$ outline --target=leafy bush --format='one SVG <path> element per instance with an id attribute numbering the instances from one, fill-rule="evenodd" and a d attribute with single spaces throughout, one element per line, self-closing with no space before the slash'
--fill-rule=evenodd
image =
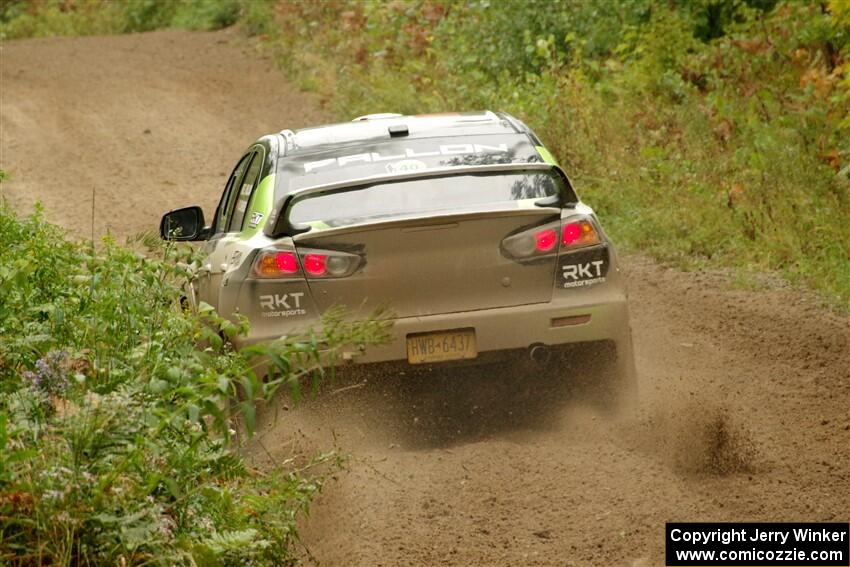
<path id="1" fill-rule="evenodd" d="M 171 24 L 176 27 L 205 30 L 220 29 L 234 24 L 240 15 L 241 3 L 237 0 L 195 0 L 191 2 L 183 2 L 178 6 Z"/>
<path id="2" fill-rule="evenodd" d="M 321 330 L 302 337 L 285 337 L 273 344 L 235 353 L 227 339 L 245 331 L 245 324 L 220 318 L 208 307 L 195 316 L 180 309 L 180 281 L 186 278 L 192 248 L 162 247 L 158 259 L 107 240 L 100 251 L 66 239 L 60 229 L 44 222 L 38 215 L 21 220 L 0 204 L 0 381 L 0 561 L 17 565 L 138 564 L 284 565 L 292 563 L 296 519 L 321 485 L 321 474 L 302 474 L 287 468 L 259 473 L 248 468 L 237 452 L 235 430 L 252 431 L 255 408 L 284 384 L 297 393 L 301 378 L 321 379 L 324 367 L 346 343 L 369 344 L 385 339 L 387 322 L 380 319 L 351 324 L 338 312 L 328 314 Z M 263 381 L 253 370 L 259 356 L 278 364 L 274 379 Z"/>

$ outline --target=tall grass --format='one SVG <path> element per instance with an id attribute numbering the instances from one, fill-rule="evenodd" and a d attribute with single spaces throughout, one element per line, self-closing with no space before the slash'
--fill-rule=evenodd
<path id="1" fill-rule="evenodd" d="M 72 2 L 65 0 L 7 0 L 0 4 L 0 37 L 7 39 L 34 37 L 117 34 L 148 31 L 171 26 L 199 30 L 209 30 L 223 28 L 235 23 L 251 0 L 80 0 Z"/>

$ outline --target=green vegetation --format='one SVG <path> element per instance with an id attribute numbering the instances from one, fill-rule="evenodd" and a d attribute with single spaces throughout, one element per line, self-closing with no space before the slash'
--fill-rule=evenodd
<path id="1" fill-rule="evenodd" d="M 255 471 L 239 456 L 236 429 L 249 434 L 254 427 L 255 409 L 283 385 L 298 393 L 301 379 L 319 380 L 323 374 L 318 351 L 321 346 L 331 362 L 343 344 L 371 344 L 383 340 L 387 326 L 382 318 L 356 324 L 346 323 L 339 312 L 327 316 L 321 334 L 283 338 L 275 344 L 234 352 L 228 340 L 245 330 L 244 325 L 221 319 L 208 307 L 195 316 L 180 309 L 180 283 L 188 276 L 191 248 L 159 245 L 145 255 L 107 240 L 101 251 L 67 240 L 61 230 L 44 222 L 39 215 L 19 220 L 0 202 L 0 419 L 0 563 L 22 565 L 140 565 L 285 565 L 294 563 L 297 519 L 321 485 L 322 473 L 305 463 L 288 463 L 275 470 Z M 262 381 L 252 369 L 260 355 L 273 360 L 277 373 Z M 318 458 L 335 467 L 334 454 Z"/>
<path id="2" fill-rule="evenodd" d="M 72 35 L 96 35 L 141 32 L 172 26 L 200 30 L 218 29 L 234 24 L 251 0 L 124 0 L 118 1 L 94 0 L 1 0 L 0 7 L 1 37 L 7 39 Z"/>
<path id="3" fill-rule="evenodd" d="M 423 112 L 485 108 L 513 112 L 534 127 L 620 242 L 686 268 L 708 265 L 777 272 L 819 291 L 830 302 L 850 309 L 850 3 L 759 0 L 623 0 L 614 3 L 537 0 L 284 1 L 280 0 L 0 0 L 0 38 L 140 32 L 169 26 L 212 30 L 238 22 L 278 55 L 282 66 L 304 86 L 316 91 L 341 120 L 372 112 Z M 16 564 L 292 564 L 296 518 L 319 488 L 322 477 L 285 468 L 258 473 L 241 460 L 233 430 L 252 431 L 256 408 L 283 385 L 297 395 L 302 378 L 320 379 L 319 345 L 332 355 L 347 343 L 369 344 L 383 340 L 387 325 L 379 319 L 352 326 L 338 313 L 329 314 L 321 331 L 236 353 L 228 340 L 246 329 L 203 308 L 196 316 L 179 309 L 180 283 L 190 276 L 191 248 L 159 245 L 145 255 L 107 240 L 100 252 L 71 241 L 37 215 L 21 220 L 0 203 L 0 509 L 0 561 Z M 261 381 L 252 368 L 258 357 L 270 357 L 279 373 L 272 380 Z"/>
<path id="4" fill-rule="evenodd" d="M 580 194 L 602 214 L 617 241 L 687 268 L 709 265 L 779 272 L 818 291 L 832 304 L 850 307 L 850 3 L 721 0 L 586 2 L 542 0 L 369 2 L 280 2 L 274 25 L 264 30 L 288 71 L 317 92 L 341 120 L 376 111 L 423 112 L 487 108 L 515 113 L 535 129 L 573 178 Z"/>

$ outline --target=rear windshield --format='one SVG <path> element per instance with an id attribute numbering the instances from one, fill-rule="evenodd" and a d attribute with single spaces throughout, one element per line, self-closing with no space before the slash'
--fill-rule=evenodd
<path id="1" fill-rule="evenodd" d="M 576 199 L 559 176 L 544 172 L 536 173 L 457 175 L 447 177 L 390 182 L 340 190 L 334 193 L 309 196 L 297 201 L 290 207 L 288 216 L 291 223 L 323 228 L 347 226 L 372 221 L 406 217 L 423 213 L 465 212 L 478 210 L 509 209 L 532 207 L 538 199 L 566 193 L 565 198 L 568 202 Z"/>

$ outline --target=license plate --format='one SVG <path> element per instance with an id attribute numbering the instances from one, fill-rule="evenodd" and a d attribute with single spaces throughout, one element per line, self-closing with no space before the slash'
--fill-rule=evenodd
<path id="1" fill-rule="evenodd" d="M 412 364 L 416 364 L 463 359 L 469 359 L 477 357 L 477 349 L 474 329 L 460 329 L 456 330 L 417 334 L 407 336 L 407 347 L 408 361 Z"/>

